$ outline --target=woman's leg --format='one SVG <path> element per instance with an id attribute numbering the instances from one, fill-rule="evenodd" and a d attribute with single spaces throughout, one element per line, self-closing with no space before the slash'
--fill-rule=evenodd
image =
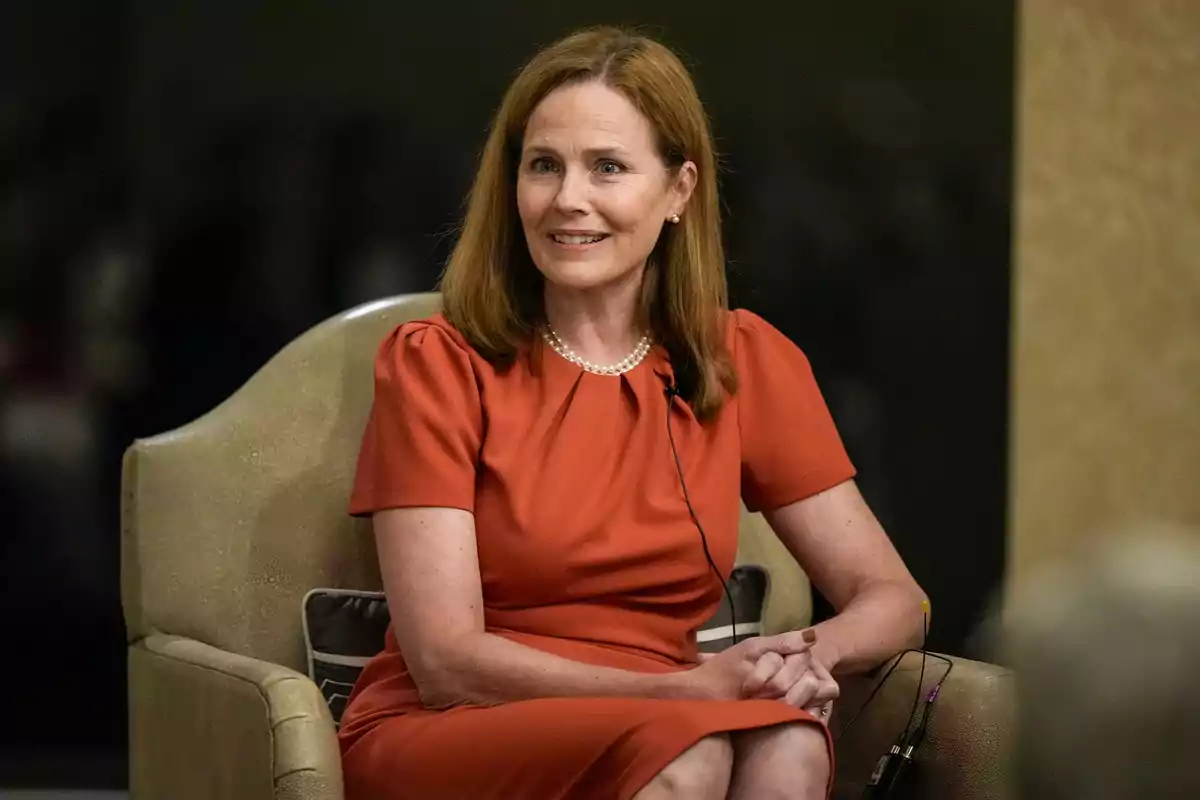
<path id="1" fill-rule="evenodd" d="M 729 789 L 734 752 L 729 737 L 723 733 L 704 738 L 672 761 L 635 795 L 633 800 L 725 800 Z"/>
<path id="2" fill-rule="evenodd" d="M 729 800 L 825 800 L 831 768 L 826 733 L 819 725 L 808 723 L 792 723 L 733 734 L 734 764 Z"/>

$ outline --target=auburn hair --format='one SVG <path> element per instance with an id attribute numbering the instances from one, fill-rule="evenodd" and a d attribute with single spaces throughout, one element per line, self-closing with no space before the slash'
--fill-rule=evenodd
<path id="1" fill-rule="evenodd" d="M 520 349 L 544 323 L 543 280 L 529 253 L 516 208 L 516 182 L 526 125 L 535 108 L 550 92 L 563 85 L 597 81 L 623 94 L 648 120 L 656 133 L 659 153 L 671 174 L 689 160 L 697 169 L 696 185 L 678 224 L 666 224 L 646 264 L 638 320 L 670 355 L 679 390 L 699 419 L 710 419 L 738 386 L 725 338 L 725 312 L 728 302 L 714 150 L 707 117 L 687 69 L 671 50 L 648 37 L 608 26 L 576 32 L 538 52 L 511 83 L 492 124 L 470 194 L 459 237 L 440 281 L 445 316 L 484 357 L 499 366 L 512 365 Z"/>

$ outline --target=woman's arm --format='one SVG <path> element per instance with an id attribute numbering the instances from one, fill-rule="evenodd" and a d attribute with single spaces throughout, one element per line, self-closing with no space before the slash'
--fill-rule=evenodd
<path id="1" fill-rule="evenodd" d="M 834 673 L 856 673 L 872 669 L 904 649 L 921 643 L 926 598 L 852 480 L 846 481 L 823 492 L 764 514 L 770 525 L 816 586 L 839 613 L 814 627 L 819 637 L 812 655 Z"/>
<path id="2" fill-rule="evenodd" d="M 407 508 L 378 512 L 374 517 L 375 535 L 385 590 L 391 608 L 393 629 L 424 704 L 434 709 L 464 704 L 490 704 L 537 697 L 590 695 L 662 697 L 680 696 L 683 687 L 677 675 L 644 674 L 580 664 L 486 633 L 473 515 L 465 510 L 443 508 Z"/>
<path id="3" fill-rule="evenodd" d="M 755 671 L 759 658 L 768 651 L 784 654 L 803 653 L 811 649 L 811 632 L 748 640 L 698 668 L 674 673 L 652 674 L 585 665 L 522 645 L 485 632 L 481 585 L 473 515 L 465 510 L 445 508 L 409 508 L 381 511 L 374 515 L 376 544 L 395 634 L 425 707 L 445 708 L 463 704 L 487 705 L 532 698 L 583 696 L 624 696 L 660 698 L 730 698 L 755 694 L 765 678 Z"/>

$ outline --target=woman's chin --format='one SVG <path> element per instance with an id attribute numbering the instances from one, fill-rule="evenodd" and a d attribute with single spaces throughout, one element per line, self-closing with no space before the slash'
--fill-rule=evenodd
<path id="1" fill-rule="evenodd" d="M 556 264 L 552 268 L 540 270 L 548 284 L 555 288 L 577 292 L 594 291 L 614 288 L 628 283 L 627 278 L 636 279 L 636 270 L 622 270 L 579 264 Z"/>

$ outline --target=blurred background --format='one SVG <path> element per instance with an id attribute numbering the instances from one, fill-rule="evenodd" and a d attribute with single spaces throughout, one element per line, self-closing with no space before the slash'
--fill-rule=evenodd
<path id="1" fill-rule="evenodd" d="M 550 2 L 205 2 L 159 3 L 142 0 L 11 0 L 0 5 L 0 620 L 0 679 L 12 724 L 0 726 L 0 785 L 123 787 L 125 780 L 124 640 L 118 586 L 119 467 L 131 439 L 183 425 L 224 399 L 292 337 L 334 313 L 372 298 L 434 288 L 491 115 L 514 72 L 541 45 L 587 23 L 637 24 L 685 55 L 711 114 L 720 152 L 734 303 L 764 315 L 807 351 L 875 509 L 938 609 L 930 645 L 946 652 L 971 655 L 970 635 L 1005 576 L 1014 8 L 1008 1 L 919 0 L 908 4 L 616 1 L 589 10 Z"/>

